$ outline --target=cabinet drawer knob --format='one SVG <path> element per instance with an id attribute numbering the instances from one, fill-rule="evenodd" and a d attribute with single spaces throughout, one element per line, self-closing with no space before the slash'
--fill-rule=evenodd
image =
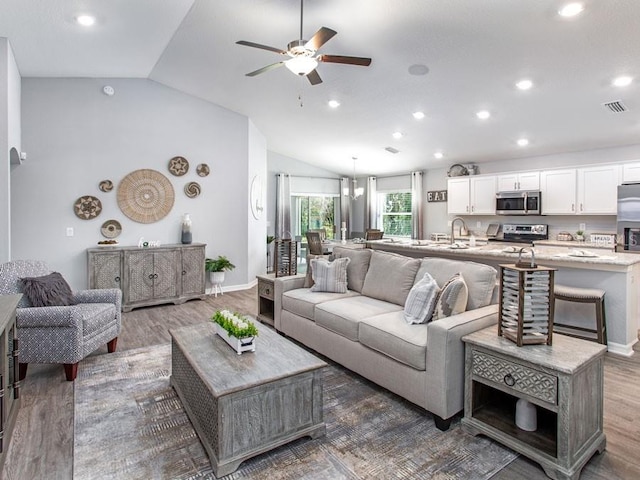
<path id="1" fill-rule="evenodd" d="M 182 273 L 182 275 L 186 275 L 187 271 L 186 273 L 186 270 L 183 270 Z"/>
<path id="2" fill-rule="evenodd" d="M 114 278 L 115 282 L 119 283 L 120 281 L 120 276 L 117 276 Z"/>
<path id="3" fill-rule="evenodd" d="M 268 288 L 266 288 L 265 291 L 266 294 L 270 294 L 270 289 Z"/>
<path id="4" fill-rule="evenodd" d="M 148 277 L 149 279 L 153 279 L 153 277 L 154 279 L 153 274 L 149 274 Z"/>
<path id="5" fill-rule="evenodd" d="M 515 385 L 516 381 L 516 380 L 510 373 L 506 375 L 505 375 L 503 379 L 505 384 L 511 387 Z"/>

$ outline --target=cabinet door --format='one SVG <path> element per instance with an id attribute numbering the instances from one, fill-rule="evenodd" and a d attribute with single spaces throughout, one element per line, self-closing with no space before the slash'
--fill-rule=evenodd
<path id="1" fill-rule="evenodd" d="M 136 251 L 132 252 L 125 252 L 125 263 L 127 271 L 127 279 L 125 291 L 123 292 L 125 296 L 125 303 L 133 303 L 152 299 L 154 295 L 154 253 L 150 251 Z"/>
<path id="2" fill-rule="evenodd" d="M 495 215 L 496 207 L 496 176 L 484 176 L 482 177 L 471 177 L 470 182 L 471 213 L 475 215 L 483 214 L 484 215 Z"/>
<path id="3" fill-rule="evenodd" d="M 122 275 L 121 266 L 121 252 L 115 251 L 91 253 L 89 257 L 90 266 L 89 267 L 89 289 L 121 288 L 121 279 Z"/>
<path id="4" fill-rule="evenodd" d="M 531 190 L 535 191 L 540 190 L 540 172 L 537 171 L 533 172 L 526 172 L 518 174 L 518 190 Z"/>
<path id="5" fill-rule="evenodd" d="M 622 178 L 622 182 L 640 182 L 640 163 L 631 163 L 629 164 L 624 164 L 623 167 Z"/>
<path id="6" fill-rule="evenodd" d="M 577 170 L 578 180 L 578 214 L 590 214 L 613 215 L 617 215 L 617 187 L 620 182 L 620 165 L 604 165 L 600 166 L 581 168 Z"/>
<path id="7" fill-rule="evenodd" d="M 204 247 L 187 247 L 182 249 L 182 269 L 181 273 L 182 279 L 182 295 L 201 294 L 205 294 L 205 274 L 204 269 L 205 255 Z"/>
<path id="8" fill-rule="evenodd" d="M 470 201 L 469 178 L 450 178 L 448 181 L 448 189 L 447 204 L 448 214 L 459 214 L 466 215 L 470 213 Z"/>
<path id="9" fill-rule="evenodd" d="M 499 192 L 514 191 L 518 190 L 518 174 L 506 174 L 497 176 L 497 191 Z"/>
<path id="10" fill-rule="evenodd" d="M 558 170 L 544 171 L 540 174 L 542 198 L 542 214 L 576 214 L 576 169 L 567 169 L 565 170 Z"/>
<path id="11" fill-rule="evenodd" d="M 180 250 L 167 250 L 155 252 L 153 258 L 154 265 L 153 266 L 153 294 L 154 298 L 171 298 L 178 297 L 179 294 L 178 289 L 180 276 L 179 273 L 181 264 L 180 259 Z"/>

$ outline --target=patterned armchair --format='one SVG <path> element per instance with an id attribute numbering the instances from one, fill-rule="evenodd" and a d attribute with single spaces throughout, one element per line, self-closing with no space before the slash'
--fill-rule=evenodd
<path id="1" fill-rule="evenodd" d="M 79 290 L 72 294 L 77 305 L 61 306 L 33 307 L 24 294 L 16 311 L 17 331 L 19 342 L 19 354 L 20 380 L 25 379 L 28 363 L 63 363 L 67 381 L 72 381 L 76 379 L 78 362 L 105 343 L 109 353 L 116 351 L 117 338 L 121 328 L 121 291 L 117 289 Z M 34 261 L 16 260 L 0 265 L 0 295 L 23 293 L 20 279 L 26 277 L 40 277 L 52 273 L 44 261 Z"/>

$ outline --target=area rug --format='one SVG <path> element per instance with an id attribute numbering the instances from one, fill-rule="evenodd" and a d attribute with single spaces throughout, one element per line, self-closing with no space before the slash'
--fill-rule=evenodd
<path id="1" fill-rule="evenodd" d="M 223 478 L 231 480 L 248 479 L 296 480 L 303 479 L 417 479 L 453 480 L 487 479 L 511 462 L 517 455 L 485 437 L 472 437 L 463 431 L 457 418 L 447 432 L 441 432 L 435 426 L 432 417 L 416 406 L 335 364 L 324 369 L 324 412 L 327 428 L 325 437 L 316 439 L 303 438 L 244 462 L 237 471 Z M 93 356 L 82 361 L 75 384 L 74 452 L 74 480 L 103 479 L 215 479 L 208 458 L 191 425 L 179 399 L 170 385 L 170 345 L 159 345 L 106 355 Z"/>

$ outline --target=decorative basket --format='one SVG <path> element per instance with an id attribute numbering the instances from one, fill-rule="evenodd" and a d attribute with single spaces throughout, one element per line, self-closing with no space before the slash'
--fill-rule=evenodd
<path id="1" fill-rule="evenodd" d="M 255 352 L 256 346 L 256 337 L 253 336 L 240 339 L 229 335 L 224 328 L 222 328 L 218 323 L 214 323 L 216 332 L 221 338 L 235 350 L 238 355 L 242 354 L 243 352 L 248 351 Z"/>

